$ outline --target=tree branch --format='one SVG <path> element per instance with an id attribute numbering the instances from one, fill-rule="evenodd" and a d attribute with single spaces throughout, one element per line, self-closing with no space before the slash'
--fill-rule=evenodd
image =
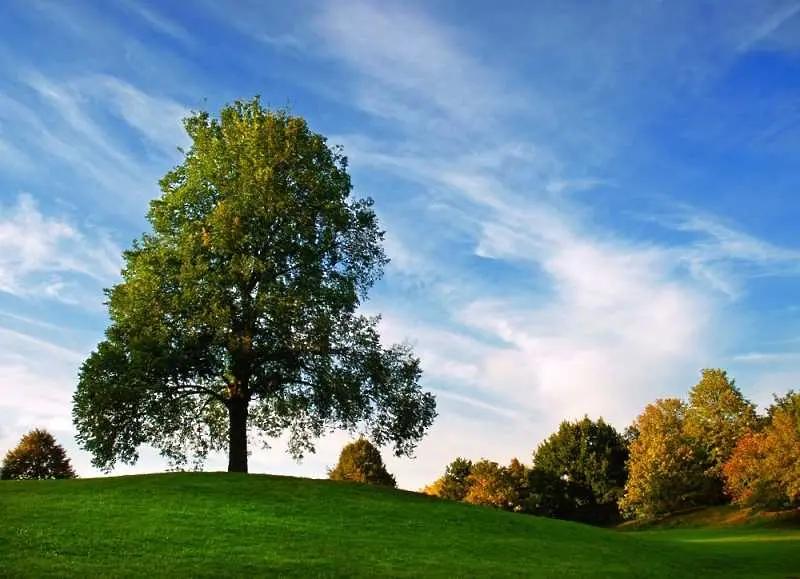
<path id="1" fill-rule="evenodd" d="M 222 395 L 209 388 L 194 384 L 178 388 L 179 396 L 199 395 L 203 394 L 224 403 L 226 400 Z"/>

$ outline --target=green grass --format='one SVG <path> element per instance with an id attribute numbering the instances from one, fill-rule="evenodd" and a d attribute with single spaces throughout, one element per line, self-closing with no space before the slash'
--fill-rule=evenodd
<path id="1" fill-rule="evenodd" d="M 739 508 L 732 505 L 724 505 L 713 507 L 701 508 L 648 520 L 630 521 L 619 526 L 619 530 L 656 530 L 679 529 L 706 529 L 715 528 L 720 529 L 741 528 L 746 527 L 750 529 L 800 529 L 800 509 L 796 509 L 774 512 L 761 511 Z"/>
<path id="2" fill-rule="evenodd" d="M 161 577 L 243 576 L 276 577 L 598 577 L 800 577 L 800 530 L 692 530 L 624 533 L 439 500 L 414 493 L 324 481 L 272 476 L 186 473 L 66 481 L 0 482 L 0 577 L 117 577 L 138 576 Z"/>

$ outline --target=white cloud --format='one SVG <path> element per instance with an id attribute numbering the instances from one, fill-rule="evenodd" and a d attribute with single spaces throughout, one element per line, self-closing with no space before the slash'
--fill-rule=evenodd
<path id="1" fill-rule="evenodd" d="M 96 294 L 92 300 L 99 303 L 101 298 L 98 287 L 118 277 L 121 269 L 120 250 L 107 236 L 100 234 L 88 236 L 67 220 L 43 215 L 30 195 L 21 195 L 15 205 L 0 205 L 0 291 L 23 297 L 51 298 L 70 303 L 80 303 L 89 298 L 81 289 L 89 285 L 91 293 Z"/>

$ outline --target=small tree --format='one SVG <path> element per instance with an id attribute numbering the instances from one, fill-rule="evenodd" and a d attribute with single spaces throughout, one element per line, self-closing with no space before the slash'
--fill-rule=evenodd
<path id="1" fill-rule="evenodd" d="M 379 450 L 370 442 L 364 438 L 345 445 L 341 452 L 337 465 L 328 472 L 330 480 L 348 481 L 385 486 L 396 487 L 395 477 L 386 470 Z"/>
<path id="2" fill-rule="evenodd" d="M 446 468 L 445 473 L 441 480 L 439 497 L 447 499 L 459 501 L 464 500 L 469 489 L 469 478 L 473 465 L 471 461 L 462 457 L 458 457 L 451 462 Z"/>
<path id="3" fill-rule="evenodd" d="M 66 479 L 77 478 L 74 471 L 63 447 L 57 444 L 53 436 L 45 430 L 35 429 L 24 435 L 17 446 L 6 454 L 0 473 L 0 479 L 6 480 L 43 479 Z"/>

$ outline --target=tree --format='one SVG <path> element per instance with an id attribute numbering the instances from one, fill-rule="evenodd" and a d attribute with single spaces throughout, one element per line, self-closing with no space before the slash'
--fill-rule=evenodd
<path id="1" fill-rule="evenodd" d="M 386 486 L 395 487 L 396 483 L 395 477 L 386 470 L 379 450 L 371 442 L 361 437 L 357 441 L 347 444 L 342 450 L 337 465 L 329 471 L 329 478 L 333 480 L 347 481 Z"/>
<path id="2" fill-rule="evenodd" d="M 109 471 L 117 461 L 134 463 L 140 445 L 149 443 L 175 464 L 185 463 L 190 455 L 200 464 L 210 451 L 228 449 L 228 471 L 248 471 L 248 433 L 257 433 L 265 440 L 289 431 L 288 451 L 297 458 L 314 451 L 314 439 L 335 428 L 366 434 L 377 444 L 392 443 L 396 455 L 410 455 L 435 418 L 435 399 L 420 388 L 421 364 L 407 345 L 382 346 L 377 329 L 378 320 L 357 313 L 387 261 L 372 200 L 352 198 L 346 158 L 338 148 L 329 148 L 324 137 L 311 131 L 303 118 L 265 109 L 258 98 L 225 106 L 217 120 L 204 111 L 191 115 L 183 123 L 192 143 L 182 162 L 159 181 L 163 194 L 151 203 L 147 218 L 152 229 L 125 251 L 121 283 L 106 291 L 111 322 L 102 341 L 82 365 L 72 413 L 81 444 L 93 455 L 93 464 Z"/>
<path id="3" fill-rule="evenodd" d="M 468 503 L 487 505 L 512 511 L 519 503 L 519 497 L 516 487 L 516 483 L 509 468 L 500 465 L 496 462 L 484 459 L 472 465 L 467 481 L 468 489 L 463 500 Z"/>
<path id="4" fill-rule="evenodd" d="M 757 419 L 754 405 L 746 400 L 733 379 L 729 378 L 726 371 L 719 369 L 702 369 L 700 380 L 690 392 L 689 401 L 684 428 L 687 435 L 694 439 L 696 458 L 703 463 L 707 480 L 705 495 L 702 500 L 706 504 L 717 504 L 726 500 L 723 488 L 723 479 L 722 466 L 730 456 L 739 438 L 755 426 Z"/>
<path id="5" fill-rule="evenodd" d="M 516 511 L 523 511 L 529 494 L 529 482 L 528 478 L 530 469 L 519 461 L 515 456 L 506 469 L 514 488 L 517 497 L 517 501 L 513 508 Z"/>
<path id="6" fill-rule="evenodd" d="M 644 411 L 636 420 L 634 426 L 636 436 L 630 444 L 630 457 L 628 463 L 628 477 L 623 496 L 619 503 L 620 510 L 629 516 L 646 517 L 670 512 L 700 504 L 698 497 L 702 495 L 705 483 L 704 466 L 696 458 L 694 440 L 685 433 L 684 426 L 687 410 L 685 403 L 678 399 L 661 399 L 646 407 Z"/>
<path id="7" fill-rule="evenodd" d="M 725 479 L 725 490 L 738 505 L 766 508 L 782 508 L 800 504 L 800 432 L 797 427 L 797 419 L 792 408 L 779 406 L 772 409 L 769 423 L 762 431 L 751 431 L 741 437 L 728 460 L 724 464 L 722 469 Z"/>
<path id="8" fill-rule="evenodd" d="M 601 418 L 594 422 L 587 417 L 579 421 L 561 423 L 558 430 L 539 446 L 534 453 L 529 485 L 533 498 L 528 507 L 535 513 L 562 518 L 569 518 L 596 523 L 610 522 L 618 518 L 617 502 L 622 496 L 627 476 L 628 445 L 623 436 Z"/>
<path id="9" fill-rule="evenodd" d="M 773 395 L 774 400 L 768 409 L 767 416 L 767 422 L 771 421 L 773 416 L 780 411 L 782 411 L 795 418 L 797 426 L 798 433 L 800 433 L 800 393 L 790 389 L 784 396 Z"/>
<path id="10" fill-rule="evenodd" d="M 0 479 L 6 480 L 47 479 L 69 479 L 76 478 L 76 474 L 72 467 L 64 448 L 56 443 L 55 439 L 47 430 L 35 429 L 24 435 L 17 446 L 6 454 L 0 473 Z"/>
<path id="11" fill-rule="evenodd" d="M 449 500 L 459 501 L 463 501 L 469 489 L 469 478 L 473 465 L 471 461 L 466 458 L 458 457 L 446 466 L 444 475 L 429 485 L 422 489 L 423 493 L 435 496 Z"/>

